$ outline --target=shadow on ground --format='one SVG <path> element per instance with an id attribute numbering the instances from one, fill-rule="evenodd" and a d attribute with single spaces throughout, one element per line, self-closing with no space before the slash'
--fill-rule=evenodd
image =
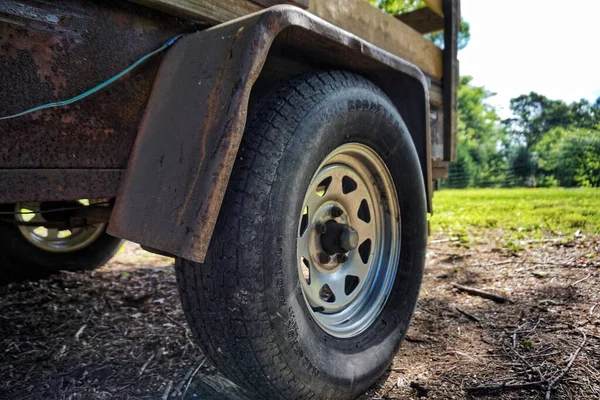
<path id="1" fill-rule="evenodd" d="M 552 379 L 564 370 L 569 358 L 581 344 L 583 331 L 587 334 L 587 340 L 571 368 L 556 385 L 555 398 L 591 399 L 600 397 L 600 353 L 599 328 L 598 261 L 591 254 L 600 255 L 600 243 L 597 237 L 564 244 L 530 246 L 516 253 L 504 251 L 491 241 L 468 245 L 445 242 L 431 245 L 419 305 L 406 340 L 389 371 L 360 399 L 464 398 L 467 388 L 482 385 L 524 383 Z M 36 281 L 26 281 L 0 286 L 0 399 L 180 399 L 251 399 L 249 395 L 218 373 L 194 343 L 181 310 L 171 260 L 150 254 L 129 243 L 107 266 L 93 272 L 60 274 Z M 508 296 L 512 302 L 501 304 L 455 291 L 452 281 Z M 537 399 L 543 397 L 546 387 L 541 385 L 531 390 L 483 392 L 488 398 Z"/>

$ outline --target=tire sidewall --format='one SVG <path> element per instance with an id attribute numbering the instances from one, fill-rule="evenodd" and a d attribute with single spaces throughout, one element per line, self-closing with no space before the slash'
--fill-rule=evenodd
<path id="1" fill-rule="evenodd" d="M 263 254 L 269 255 L 263 262 L 264 275 L 272 326 L 287 363 L 293 365 L 293 370 L 305 372 L 304 379 L 321 382 L 324 397 L 340 395 L 340 387 L 347 389 L 348 394 L 356 394 L 365 390 L 384 372 L 396 353 L 411 320 L 421 282 L 426 240 L 426 203 L 424 183 L 416 151 L 406 127 L 397 111 L 383 93 L 361 87 L 348 87 L 331 94 L 319 102 L 304 116 L 291 136 L 277 169 L 277 175 L 270 194 Z M 401 223 L 401 252 L 393 289 L 383 310 L 373 324 L 363 333 L 348 339 L 335 338 L 322 330 L 312 318 L 307 308 L 299 282 L 296 251 L 296 236 L 304 196 L 316 169 L 330 152 L 344 143 L 361 143 L 373 149 L 382 159 L 388 168 L 395 184 L 400 205 Z"/>
<path id="2" fill-rule="evenodd" d="M 70 252 L 55 253 L 38 248 L 25 238 L 16 225 L 2 224 L 0 228 L 0 240 L 5 248 L 4 252 L 5 264 L 3 268 L 17 269 L 21 271 L 21 275 L 33 278 L 40 277 L 63 270 L 74 271 L 94 269 L 106 263 L 118 250 L 122 243 L 121 239 L 111 236 L 104 232 L 90 244 L 83 248 Z"/>

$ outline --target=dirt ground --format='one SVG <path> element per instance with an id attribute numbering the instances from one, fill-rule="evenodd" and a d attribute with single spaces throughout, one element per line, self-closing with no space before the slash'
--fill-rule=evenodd
<path id="1" fill-rule="evenodd" d="M 470 398 L 535 399 L 544 398 L 549 381 L 554 388 L 552 399 L 600 399 L 600 285 L 600 237 L 583 237 L 560 241 L 539 241 L 509 250 L 498 244 L 491 233 L 488 238 L 469 245 L 434 236 L 429 247 L 423 288 L 414 320 L 405 342 L 387 374 L 360 399 Z M 12 283 L 0 287 L 0 399 L 220 399 L 246 399 L 244 392 L 219 375 L 194 344 L 180 307 L 171 260 L 150 254 L 129 243 L 108 265 L 93 272 L 63 273 L 35 282 Z M 506 297 L 508 301 L 499 303 L 459 291 L 452 283 L 465 285 Z M 524 385 L 529 388 L 518 391 L 513 385 Z M 488 387 L 481 390 L 472 389 L 482 385 Z"/>

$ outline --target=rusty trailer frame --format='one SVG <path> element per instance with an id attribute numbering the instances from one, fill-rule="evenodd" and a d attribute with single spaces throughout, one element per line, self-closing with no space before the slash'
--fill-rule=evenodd
<path id="1" fill-rule="evenodd" d="M 418 152 L 431 210 L 432 181 L 452 158 L 456 78 L 456 48 L 447 48 L 445 70 L 447 84 L 442 88 L 440 81 L 425 75 L 417 66 L 299 8 L 282 4 L 215 26 L 199 18 L 179 18 L 132 3 L 114 0 L 98 3 L 81 0 L 63 0 L 52 2 L 0 0 L 0 62 L 7 73 L 0 74 L 0 107 L 5 115 L 45 102 L 72 96 L 111 76 L 176 34 L 187 33 L 162 57 L 155 58 L 115 85 L 72 106 L 41 111 L 16 119 L 0 121 L 0 203 L 117 196 L 107 232 L 168 254 L 203 262 L 246 123 L 246 117 L 261 96 L 278 81 L 307 72 L 328 69 L 342 69 L 360 73 L 382 88 L 403 116 Z M 447 29 L 456 32 L 456 0 L 445 0 Z"/>

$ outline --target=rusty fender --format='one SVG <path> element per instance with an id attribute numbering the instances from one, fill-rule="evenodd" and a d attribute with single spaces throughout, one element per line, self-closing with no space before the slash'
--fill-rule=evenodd
<path id="1" fill-rule="evenodd" d="M 259 82 L 266 88 L 286 71 L 294 70 L 298 73 L 321 69 L 345 69 L 361 73 L 382 88 L 394 103 L 404 118 L 418 151 L 429 197 L 431 193 L 431 172 L 429 142 L 429 103 L 427 82 L 421 71 L 413 65 L 362 40 L 298 8 L 290 6 L 277 6 L 182 38 L 166 55 L 160 67 L 119 191 L 108 229 L 109 233 L 176 256 L 203 263 L 244 131 L 248 109 L 253 103 L 253 94 L 260 91 Z M 267 73 L 270 59 L 282 59 L 296 67 L 279 68 L 278 73 Z"/>

